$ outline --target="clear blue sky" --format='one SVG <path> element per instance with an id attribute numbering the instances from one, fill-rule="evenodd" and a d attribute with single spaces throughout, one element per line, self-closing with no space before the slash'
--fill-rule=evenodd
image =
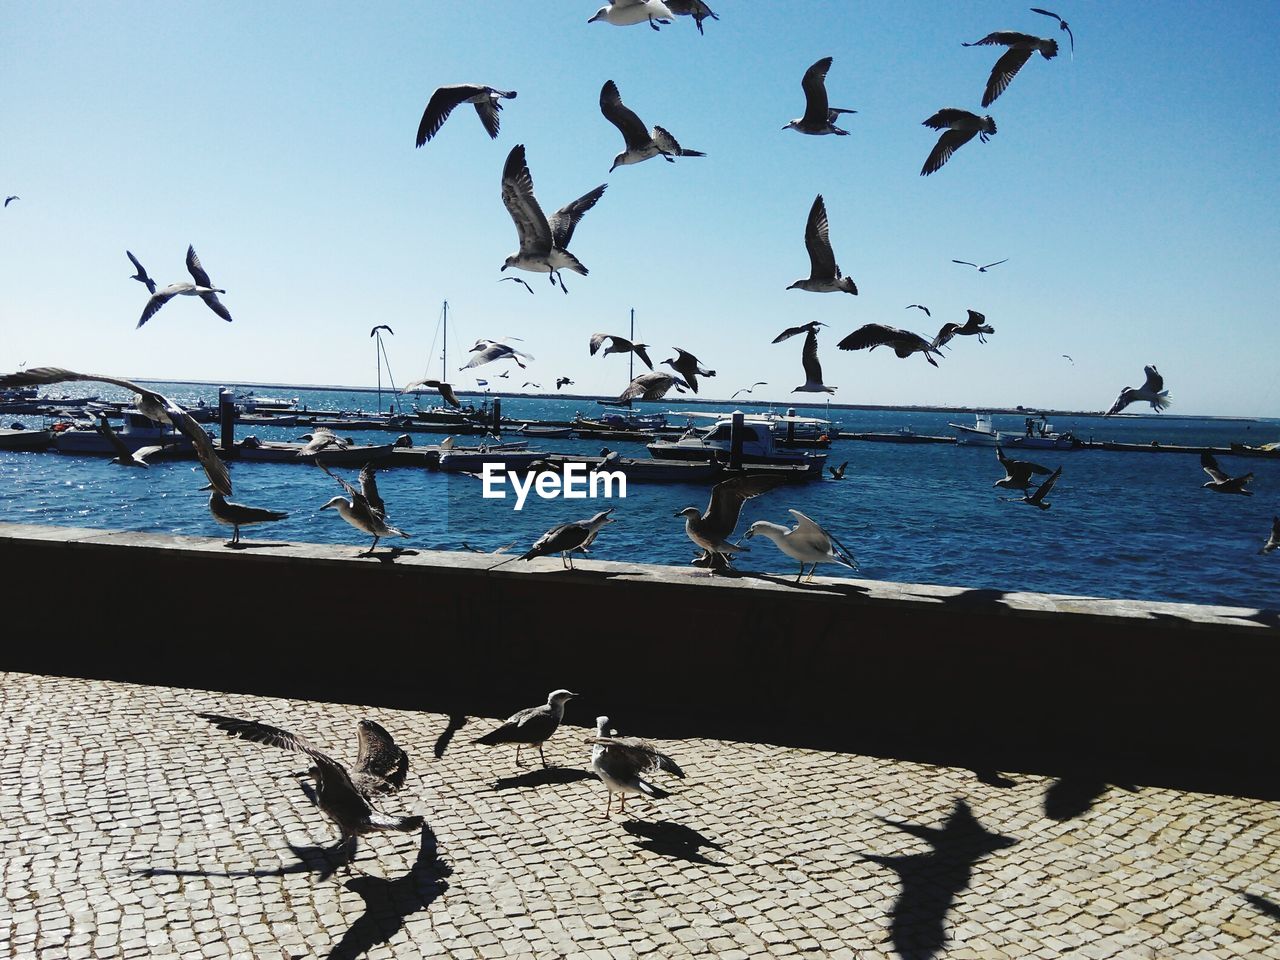
<path id="1" fill-rule="evenodd" d="M 718 397 L 759 379 L 778 400 L 802 380 L 799 340 L 769 345 L 781 328 L 817 318 L 830 324 L 820 342 L 825 378 L 842 402 L 1007 404 L 1103 409 L 1153 361 L 1182 413 L 1280 415 L 1277 309 L 1280 3 L 1058 3 L 1076 33 L 1076 58 L 1032 59 L 987 112 L 978 103 L 999 49 L 960 46 L 999 28 L 1066 38 L 1022 3 L 713 3 L 721 17 L 700 37 L 688 18 L 660 31 L 586 23 L 596 3 L 474 0 L 461 4 L 9 3 L 0 14 L 0 191 L 22 197 L 0 213 L 0 368 L 49 363 L 126 376 L 368 385 L 374 378 L 371 325 L 389 323 L 392 366 L 400 382 L 423 373 L 442 300 L 449 299 L 459 341 L 519 335 L 537 359 L 532 379 L 573 376 L 579 390 L 616 392 L 626 384 L 626 358 L 587 358 L 592 331 L 626 333 L 629 307 L 658 361 L 678 344 L 721 373 L 703 392 Z M 524 142 L 539 199 L 548 211 L 606 181 L 610 188 L 570 244 L 592 275 L 567 275 L 568 297 L 529 273 L 536 296 L 497 278 L 517 239 L 498 192 L 504 156 Z M 835 341 L 866 321 L 908 326 L 928 335 L 969 308 L 981 310 L 998 331 L 986 345 L 962 338 L 936 371 L 917 357 L 837 352 Z M 660 124 L 709 157 L 607 170 L 622 138 L 597 110 L 600 85 L 609 78 L 647 124 Z M 412 147 L 419 117 L 434 87 L 468 80 L 518 90 L 492 143 L 469 107 L 460 108 L 426 148 Z M 193 242 L 236 321 L 226 325 L 195 299 L 174 299 L 143 330 L 133 330 L 146 296 L 123 252 L 132 249 L 161 284 L 187 279 L 182 256 Z M 784 290 L 809 270 L 802 235 L 816 193 L 825 194 L 837 259 L 862 292 L 859 297 Z M 799 77 L 814 60 L 832 55 L 831 104 L 854 108 L 849 137 L 806 137 L 780 128 L 804 109 Z M 1000 131 L 987 145 L 973 140 L 932 178 L 917 175 L 937 136 L 920 122 L 944 105 L 992 113 Z M 951 258 L 1010 261 L 985 276 L 950 263 Z M 934 320 L 903 307 L 929 304 Z"/>

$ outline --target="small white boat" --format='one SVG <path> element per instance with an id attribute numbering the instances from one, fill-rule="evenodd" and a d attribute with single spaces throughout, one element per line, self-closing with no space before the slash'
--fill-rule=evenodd
<path id="1" fill-rule="evenodd" d="M 975 417 L 975 425 L 971 427 L 951 422 L 947 424 L 958 433 L 956 442 L 960 444 L 987 446 L 995 446 L 1003 442 L 999 433 L 993 429 L 991 413 L 977 413 Z"/>
<path id="2" fill-rule="evenodd" d="M 704 432 L 693 426 L 676 440 L 659 440 L 647 445 L 650 455 L 656 459 L 693 461 L 698 462 L 727 462 L 731 459 L 733 442 L 733 421 L 731 417 L 722 417 Z M 741 429 L 741 464 L 815 465 L 819 472 L 826 459 L 826 454 L 814 454 L 799 450 L 782 449 L 776 446 L 772 420 L 764 417 L 744 417 Z"/>
<path id="3" fill-rule="evenodd" d="M 192 453 L 194 449 L 190 441 L 169 426 L 155 423 L 137 411 L 129 410 L 123 414 L 123 425 L 117 432 L 117 436 L 132 453 L 143 447 L 153 445 L 166 446 L 166 450 L 154 455 L 152 459 L 159 459 L 172 452 Z M 53 443 L 57 452 L 65 454 L 99 454 L 115 456 L 117 452 L 113 442 L 95 428 L 72 427 L 60 430 L 54 427 Z"/>

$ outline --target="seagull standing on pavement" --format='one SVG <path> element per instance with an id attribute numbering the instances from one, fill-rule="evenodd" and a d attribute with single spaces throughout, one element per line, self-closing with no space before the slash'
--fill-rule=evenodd
<path id="1" fill-rule="evenodd" d="M 809 517 L 793 509 L 787 511 L 796 518 L 797 524 L 792 528 L 762 520 L 754 522 L 746 532 L 744 539 L 750 539 L 757 535 L 766 536 L 783 553 L 800 563 L 800 569 L 795 583 L 800 583 L 806 564 L 812 564 L 808 577 L 811 581 L 819 562 L 834 562 L 852 569 L 858 569 L 858 565 L 852 554 L 837 539 Z"/>
<path id="2" fill-rule="evenodd" d="M 574 569 L 572 553 L 577 552 L 586 554 L 604 525 L 615 521 L 609 516 L 615 508 L 598 513 L 588 520 L 578 521 L 559 525 L 548 531 L 534 543 L 530 550 L 521 556 L 509 558 L 489 569 L 494 569 L 516 559 L 527 561 L 559 552 L 562 558 L 562 566 L 570 570 Z"/>
<path id="3" fill-rule="evenodd" d="M 212 490 L 208 506 L 212 517 L 220 524 L 233 527 L 233 538 L 224 545 L 231 547 L 237 546 L 240 542 L 240 526 L 279 521 L 289 517 L 287 512 L 265 509 L 228 501 L 223 494 L 216 490 Z"/>
<path id="4" fill-rule="evenodd" d="M 217 293 L 226 293 L 224 289 L 214 287 L 193 248 L 190 244 L 186 256 L 186 266 L 195 282 L 174 282 L 158 292 L 153 292 L 145 307 L 137 324 L 138 329 L 149 320 L 172 298 L 179 295 L 200 297 L 210 309 L 227 322 L 233 321 L 230 313 L 217 297 Z"/>
<path id="5" fill-rule="evenodd" d="M 592 769 L 604 783 L 607 789 L 606 819 L 610 816 L 614 792 L 620 795 L 619 813 L 625 813 L 625 798 L 627 793 L 638 793 L 654 799 L 664 797 L 669 794 L 643 778 L 656 771 L 663 770 L 683 779 L 685 774 L 672 758 L 662 753 L 649 741 L 636 737 L 621 737 L 609 729 L 609 717 L 601 716 L 597 718 L 596 735 L 586 741 L 593 745 L 591 760 Z"/>
<path id="6" fill-rule="evenodd" d="M 699 151 L 684 149 L 666 129 L 655 125 L 650 132 L 635 113 L 623 104 L 617 86 L 613 80 L 607 80 L 601 89 L 599 101 L 601 112 L 623 135 L 626 149 L 615 157 L 610 172 L 620 165 L 635 164 L 659 155 L 669 162 L 673 162 L 677 156 L 705 157 L 705 153 Z"/>
<path id="7" fill-rule="evenodd" d="M 517 743 L 516 766 L 523 766 L 520 759 L 521 751 L 524 745 L 537 745 L 544 769 L 548 766 L 542 746 L 555 732 L 562 721 L 567 700 L 579 695 L 564 689 L 557 689 L 549 694 L 546 704 L 518 711 L 498 728 L 473 742 L 489 746 L 508 743 Z"/>
<path id="8" fill-rule="evenodd" d="M 976 136 L 986 143 L 997 131 L 996 124 L 990 116 L 982 116 L 957 108 L 943 108 L 921 123 L 925 126 L 943 132 L 923 165 L 920 176 L 928 176 L 940 169 L 951 157 L 955 151 Z"/>
<path id="9" fill-rule="evenodd" d="M 500 100 L 517 98 L 517 91 L 503 91 L 486 85 L 470 84 L 440 86 L 432 95 L 423 113 L 417 133 L 415 145 L 420 148 L 436 135 L 454 108 L 463 103 L 473 104 L 481 122 L 489 136 L 494 140 L 498 136 L 500 123 L 498 114 L 502 107 Z"/>
<path id="10" fill-rule="evenodd" d="M 818 194 L 811 208 L 805 229 L 805 243 L 811 263 L 811 277 L 796 280 L 786 289 L 799 289 L 815 293 L 842 292 L 857 295 L 858 291 L 856 284 L 851 278 L 843 276 L 835 259 L 829 236 L 829 224 L 823 196 Z"/>
<path id="11" fill-rule="evenodd" d="M 812 135 L 848 135 L 848 131 L 836 126 L 836 122 L 840 114 L 854 114 L 855 110 L 829 107 L 825 79 L 833 61 L 833 57 L 826 57 L 816 62 L 807 69 L 802 79 L 802 86 L 806 99 L 806 108 L 803 116 L 790 121 L 782 130 L 793 129 L 801 133 Z"/>

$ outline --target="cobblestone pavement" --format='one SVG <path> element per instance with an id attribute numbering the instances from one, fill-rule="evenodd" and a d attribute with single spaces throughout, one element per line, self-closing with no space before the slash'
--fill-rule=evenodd
<path id="1" fill-rule="evenodd" d="M 626 816 L 603 820 L 604 790 L 588 770 L 584 728 L 561 728 L 546 752 L 559 769 L 515 768 L 513 747 L 483 748 L 470 742 L 495 723 L 475 718 L 444 743 L 449 718 L 440 715 L 101 682 L 0 674 L 0 957 L 64 958 L 171 957 L 558 957 L 808 956 L 929 958 L 1280 957 L 1280 803 L 949 768 L 758 744 L 687 740 L 664 744 L 689 775 L 653 806 L 631 799 Z M 389 812 L 425 814 L 435 835 L 379 835 L 364 841 L 353 873 L 317 849 L 335 841 L 334 830 L 289 775 L 306 768 L 297 755 L 230 738 L 192 713 L 221 712 L 284 726 L 352 760 L 356 720 L 371 715 L 388 728 L 414 757 L 406 789 L 381 805 Z"/>

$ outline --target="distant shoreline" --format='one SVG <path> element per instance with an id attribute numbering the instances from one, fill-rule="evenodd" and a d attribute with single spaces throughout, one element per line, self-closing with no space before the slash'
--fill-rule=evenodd
<path id="1" fill-rule="evenodd" d="M 781 402 L 717 399 L 685 395 L 658 401 L 671 406 L 688 405 L 723 406 L 731 404 L 746 407 L 827 407 L 833 410 L 890 411 L 913 413 L 968 414 L 988 413 L 994 415 L 1067 417 L 1104 419 L 1104 411 L 1081 411 L 1031 407 L 913 405 Z M 159 384 L 194 384 L 213 387 L 229 386 L 238 389 L 267 389 L 275 391 L 316 390 L 377 394 L 378 388 L 341 385 L 307 385 L 234 381 L 180 380 L 162 378 L 138 377 L 141 381 Z M 1167 421 L 1202 420 L 1249 423 L 1258 422 L 1265 418 L 1243 416 L 1172 414 L 1137 414 L 1123 413 L 1109 419 Z M 525 393 L 505 391 L 496 395 L 504 398 L 580 400 L 586 402 L 615 399 L 611 396 L 552 393 Z M 477 397 L 494 396 L 493 392 L 470 390 L 456 390 L 457 395 Z M 601 408 L 603 414 L 610 408 Z M 385 387 L 384 392 L 394 392 Z"/>

